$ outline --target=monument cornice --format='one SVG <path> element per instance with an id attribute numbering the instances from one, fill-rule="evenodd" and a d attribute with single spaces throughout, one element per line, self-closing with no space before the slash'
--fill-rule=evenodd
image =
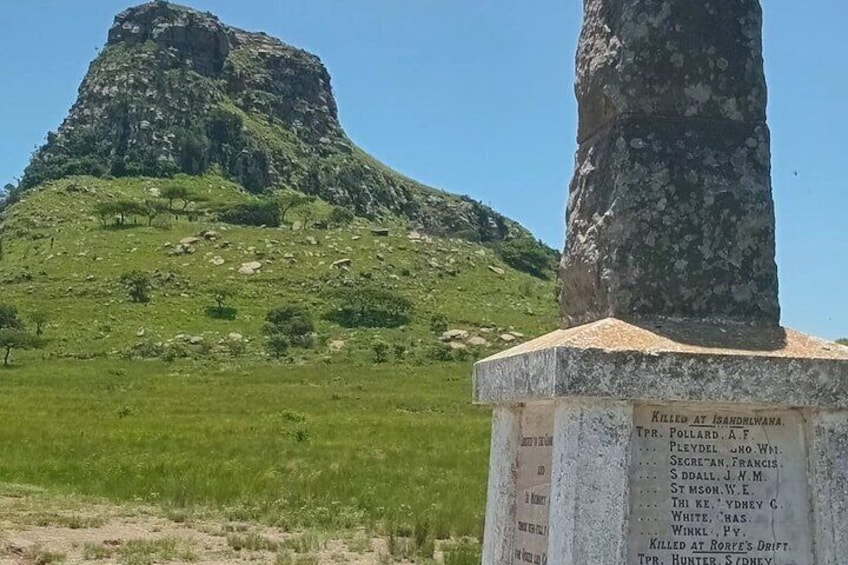
<path id="1" fill-rule="evenodd" d="M 542 400 L 563 397 L 595 397 L 626 400 L 704 402 L 793 407 L 848 408 L 848 348 L 789 329 L 738 324 L 693 321 L 630 321 L 608 318 L 590 324 L 556 331 L 478 362 L 474 368 L 474 401 L 483 404 Z"/>

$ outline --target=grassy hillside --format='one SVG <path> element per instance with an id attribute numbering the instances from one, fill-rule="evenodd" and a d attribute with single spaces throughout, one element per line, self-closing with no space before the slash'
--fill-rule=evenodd
<path id="1" fill-rule="evenodd" d="M 46 348 L 28 356 L 37 358 L 119 356 L 173 344 L 177 355 L 211 358 L 265 358 L 262 333 L 265 313 L 274 306 L 297 304 L 307 307 L 317 321 L 317 343 L 314 348 L 293 350 L 293 361 L 370 361 L 372 343 L 376 338 L 391 344 L 395 357 L 404 362 L 425 362 L 444 357 L 433 318 L 445 317 L 449 326 L 486 340 L 488 344 L 451 350 L 451 357 L 468 358 L 487 354 L 507 345 L 500 335 L 511 331 L 531 337 L 556 326 L 553 283 L 514 270 L 500 261 L 492 249 L 460 240 L 413 235 L 401 221 L 377 226 L 361 219 L 339 229 L 297 229 L 307 218 L 317 225 L 332 207 L 320 201 L 290 212 L 282 228 L 233 226 L 214 221 L 214 214 L 199 214 L 197 219 L 163 213 L 151 222 L 141 217 L 128 218 L 123 226 L 115 226 L 112 218 L 96 218 L 97 203 L 125 198 L 140 202 L 178 186 L 205 197 L 204 208 L 211 209 L 257 199 L 234 184 L 215 176 L 195 177 L 179 176 L 174 179 L 129 178 L 113 180 L 79 177 L 50 182 L 7 210 L 2 236 L 3 252 L 0 267 L 3 301 L 17 306 L 25 320 L 40 311 L 49 319 Z M 387 288 L 409 299 L 414 304 L 410 322 L 395 328 L 345 328 L 327 319 L 339 302 L 328 296 L 333 290 L 363 286 Z M 123 274 L 134 269 L 150 274 L 154 283 L 150 303 L 133 304 L 120 280 Z M 226 286 L 233 294 L 226 306 L 238 309 L 234 320 L 215 319 L 207 310 L 215 305 L 211 290 Z M 192 253 L 176 253 L 180 240 L 212 230 L 218 235 L 212 240 L 201 238 L 190 246 Z M 239 272 L 243 263 L 260 262 L 258 272 L 248 276 Z M 241 334 L 245 347 L 229 347 L 229 334 Z M 372 233 L 374 227 L 389 228 L 387 237 Z M 333 262 L 349 258 L 349 267 L 332 267 Z"/>
<path id="2" fill-rule="evenodd" d="M 15 305 L 30 332 L 39 316 L 48 319 L 43 350 L 13 353 L 13 365 L 0 369 L 0 485 L 36 485 L 54 492 L 107 498 L 122 503 L 152 503 L 181 518 L 211 509 L 228 519 L 327 532 L 359 528 L 413 545 L 390 543 L 394 557 L 432 558 L 434 538 L 482 535 L 489 440 L 489 409 L 470 405 L 470 373 L 473 360 L 552 329 L 556 323 L 554 283 L 516 271 L 501 261 L 491 248 L 456 239 L 433 238 L 413 232 L 401 221 L 377 225 L 361 219 L 334 229 L 300 228 L 325 224 L 334 208 L 319 200 L 292 210 L 281 228 L 238 226 L 217 221 L 215 211 L 258 199 L 217 175 L 169 179 L 75 177 L 47 183 L 6 210 L 2 232 L 1 303 Z M 334 314 L 340 305 L 333 292 L 379 287 L 411 301 L 410 319 L 394 327 L 345 327 Z M 316 322 L 314 346 L 292 348 L 281 360 L 268 355 L 263 321 L 270 307 L 296 305 L 308 308 Z M 187 191 L 203 203 L 187 205 L 187 214 L 162 213 L 152 219 L 129 215 L 119 227 L 113 215 L 96 213 L 104 202 L 132 201 L 138 204 L 176 188 Z M 133 303 L 121 279 L 122 274 L 135 270 L 150 274 L 154 284 L 149 303 Z M 224 287 L 233 293 L 225 305 L 236 310 L 232 320 L 216 316 L 213 290 Z M 462 330 L 452 342 L 442 340 L 445 329 Z M 240 273 L 243 263 L 259 262 L 253 274 Z"/>

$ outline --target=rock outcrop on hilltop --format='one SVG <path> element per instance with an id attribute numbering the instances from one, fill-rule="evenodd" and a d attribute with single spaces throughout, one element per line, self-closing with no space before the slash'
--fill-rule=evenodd
<path id="1" fill-rule="evenodd" d="M 225 25 L 214 15 L 159 1 L 128 9 L 116 17 L 105 47 L 91 65 L 68 117 L 37 153 L 26 170 L 21 185 L 25 189 L 51 179 L 80 174 L 124 176 L 170 176 L 177 173 L 199 174 L 216 169 L 256 193 L 276 188 L 290 188 L 318 196 L 334 204 L 350 207 L 358 215 L 373 218 L 389 215 L 403 216 L 435 234 L 448 234 L 481 241 L 496 241 L 528 234 L 521 227 L 478 202 L 426 187 L 402 176 L 373 159 L 348 139 L 340 124 L 328 73 L 318 57 L 262 33 L 251 33 Z"/>

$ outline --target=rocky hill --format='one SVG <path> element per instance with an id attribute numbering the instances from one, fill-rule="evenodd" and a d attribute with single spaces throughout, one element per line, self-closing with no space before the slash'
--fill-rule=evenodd
<path id="1" fill-rule="evenodd" d="M 170 177 L 179 172 L 197 176 L 209 172 L 221 174 L 257 194 L 281 187 L 315 195 L 328 202 L 350 208 L 359 216 L 372 219 L 399 216 L 431 234 L 456 236 L 470 241 L 493 242 L 530 235 L 523 228 L 478 202 L 423 186 L 389 169 L 361 150 L 347 137 L 340 124 L 328 72 L 316 56 L 261 33 L 251 33 L 225 25 L 214 15 L 156 0 L 127 10 L 116 16 L 106 44 L 84 78 L 75 104 L 57 132 L 50 134 L 25 171 L 20 187 L 23 191 L 49 181 L 74 175 Z"/>
<path id="2" fill-rule="evenodd" d="M 374 343 L 392 347 L 392 359 L 421 363 L 485 356 L 556 327 L 555 282 L 516 270 L 490 247 L 456 238 L 435 237 L 409 229 L 404 221 L 374 223 L 361 217 L 341 225 L 328 221 L 336 208 L 319 199 L 289 211 L 285 227 L 235 225 L 194 209 L 240 206 L 261 200 L 235 183 L 216 175 L 197 176 L 177 175 L 170 180 L 145 177 L 102 179 L 86 176 L 49 181 L 6 210 L 0 242 L 0 304 L 15 305 L 30 331 L 36 331 L 39 319 L 48 320 L 45 348 L 31 354 L 45 359 L 129 356 L 144 358 L 186 356 L 225 361 L 266 359 L 265 320 L 270 308 L 294 306 L 308 310 L 315 319 L 316 342 L 309 347 L 292 348 L 290 359 L 300 362 L 371 360 Z M 405 304 L 403 319 L 354 321 L 339 319 L 339 308 L 348 307 L 364 288 Z M 184 211 L 182 202 L 149 216 L 144 203 L 169 192 L 193 194 L 195 202 Z M 149 297 L 142 301 L 131 298 L 125 277 L 132 272 L 144 273 L 150 280 Z M 136 203 L 117 213 L 103 203 Z M 216 311 L 216 301 L 223 288 L 226 310 Z"/>

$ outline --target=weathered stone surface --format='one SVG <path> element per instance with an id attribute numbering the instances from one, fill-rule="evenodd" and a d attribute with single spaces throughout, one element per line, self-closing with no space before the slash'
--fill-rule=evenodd
<path id="1" fill-rule="evenodd" d="M 768 129 L 763 125 L 727 121 L 719 128 L 709 121 L 633 119 L 616 124 L 580 147 L 569 205 L 569 234 L 563 266 L 563 312 L 570 326 L 609 316 L 626 317 L 661 316 L 778 322 L 777 267 L 774 260 L 774 210 L 771 196 Z"/>
<path id="2" fill-rule="evenodd" d="M 566 397 L 625 398 L 637 400 L 681 401 L 838 408 L 848 408 L 848 348 L 789 330 L 775 330 L 772 334 L 740 324 L 717 325 L 686 322 L 633 325 L 619 320 L 609 319 L 570 329 L 557 331 L 476 363 L 474 370 L 474 399 L 481 403 L 519 402 Z"/>
<path id="3" fill-rule="evenodd" d="M 817 564 L 838 565 L 845 562 L 848 555 L 848 412 L 843 411 L 836 413 L 822 412 L 815 415 L 810 421 L 810 460 L 812 491 L 812 497 L 817 503 L 813 507 L 816 536 L 815 552 Z"/>
<path id="4" fill-rule="evenodd" d="M 20 182 L 24 190 L 68 175 L 170 177 L 179 172 L 196 176 L 215 169 L 255 193 L 283 185 L 313 195 L 374 220 L 402 216 L 431 235 L 450 235 L 485 242 L 530 236 L 526 230 L 477 201 L 431 189 L 384 168 L 373 166 L 373 160 L 351 142 L 340 125 L 329 73 L 317 56 L 261 33 L 248 32 L 225 24 L 212 14 L 154 0 L 126 10 L 116 17 L 107 42 L 91 65 L 79 89 L 79 95 L 64 122 L 33 157 Z"/>
<path id="5" fill-rule="evenodd" d="M 164 48 L 171 49 L 183 59 L 188 67 L 204 75 L 211 75 L 220 71 L 230 51 L 231 31 L 212 16 L 163 2 L 152 2 L 137 7 L 128 9 L 116 16 L 113 27 L 109 31 L 109 42 L 113 44 L 122 42 L 140 44 L 150 40 Z"/>
<path id="6" fill-rule="evenodd" d="M 761 54 L 761 12 L 757 0 L 744 0 L 726 5 L 677 1 L 588 0 L 579 51 L 577 94 L 580 106 L 580 144 L 568 208 L 568 238 L 562 264 L 562 321 L 566 328 L 611 316 L 621 318 L 661 317 L 728 320 L 778 325 L 777 267 L 774 260 L 774 213 L 771 192 L 769 132 L 765 122 L 766 93 Z"/>
<path id="7" fill-rule="evenodd" d="M 584 141 L 621 116 L 687 117 L 764 123 L 766 107 L 766 86 L 763 69 L 761 30 L 762 12 L 758 0 L 739 0 L 732 2 L 696 2 L 676 0 L 587 0 L 577 59 L 577 97 L 580 104 L 579 141 Z"/>
<path id="8" fill-rule="evenodd" d="M 627 563 L 649 562 L 670 563 L 696 563 L 706 555 L 725 563 L 725 555 L 739 563 L 811 563 L 813 558 L 804 423 L 803 414 L 798 410 L 765 411 L 740 408 L 729 410 L 707 405 L 652 404 L 635 407 L 631 444 L 630 489 L 630 510 Z"/>

